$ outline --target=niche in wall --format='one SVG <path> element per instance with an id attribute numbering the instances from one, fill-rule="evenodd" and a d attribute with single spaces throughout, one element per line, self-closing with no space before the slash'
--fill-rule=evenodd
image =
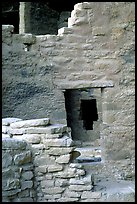
<path id="1" fill-rule="evenodd" d="M 67 126 L 72 128 L 71 129 L 72 133 L 71 132 L 72 138 L 75 142 L 76 141 L 78 140 L 82 142 L 92 142 L 96 140 L 96 139 L 100 139 L 100 112 L 100 107 L 98 113 L 98 107 L 99 107 L 101 103 L 100 98 L 91 93 L 91 88 L 87 88 L 85 89 L 68 89 L 64 91 L 65 102 L 66 114 Z M 100 91 L 99 88 L 98 91 Z M 92 91 L 93 93 L 93 88 Z"/>
<path id="2" fill-rule="evenodd" d="M 98 120 L 98 116 L 96 104 L 96 99 L 91 99 L 87 100 L 81 100 L 80 110 L 81 120 L 83 120 L 83 127 L 87 130 L 93 130 L 93 121 L 97 121 Z"/>

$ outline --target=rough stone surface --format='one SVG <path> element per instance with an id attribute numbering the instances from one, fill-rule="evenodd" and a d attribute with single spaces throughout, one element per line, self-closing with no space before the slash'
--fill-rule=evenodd
<path id="1" fill-rule="evenodd" d="M 14 123 L 3 123 L 3 134 L 8 136 L 2 137 L 3 159 L 8 158 L 7 161 L 3 161 L 3 168 L 15 168 L 16 176 L 11 176 L 11 181 L 17 181 L 16 179 L 21 178 L 21 168 L 25 171 L 29 171 L 29 165 L 33 163 L 34 167 L 43 166 L 49 163 L 53 165 L 63 165 L 63 169 L 58 172 L 48 172 L 48 169 L 38 172 L 34 170 L 37 182 L 34 185 L 38 195 L 38 201 L 81 201 L 89 201 L 90 198 L 80 200 L 80 198 L 67 198 L 64 196 L 65 190 L 76 188 L 82 186 L 84 191 L 90 191 L 90 185 L 70 185 L 68 181 L 68 186 L 58 189 L 52 187 L 58 195 L 57 197 L 44 198 L 45 192 L 40 183 L 43 179 L 69 179 L 87 176 L 85 170 L 102 180 L 103 177 L 121 180 L 134 181 L 135 177 L 135 88 L 135 11 L 135 6 L 134 2 L 84 2 L 76 5 L 73 10 L 68 20 L 68 27 L 62 29 L 55 35 L 33 35 L 26 35 L 23 42 L 23 34 L 13 34 L 13 25 L 3 25 L 2 34 L 2 75 L 3 83 L 2 88 L 3 118 L 22 118 L 23 121 L 14 122 L 21 123 L 28 120 L 35 119 L 50 118 L 53 124 L 46 126 L 29 127 L 11 128 Z M 68 162 L 60 164 L 55 161 L 61 156 L 71 154 L 76 147 L 64 146 L 51 147 L 51 144 L 46 146 L 46 139 L 52 140 L 56 139 L 54 145 L 61 144 L 56 140 L 62 139 L 65 132 L 69 133 L 66 123 L 72 121 L 71 129 L 72 140 L 79 140 L 76 145 L 88 145 L 92 147 L 101 149 L 101 162 L 92 165 L 84 164 L 84 169 L 80 169 L 76 167 L 70 167 Z M 98 113 L 98 120 L 93 123 L 93 130 L 86 130 L 80 115 L 81 111 L 80 100 L 90 100 L 96 98 L 96 106 Z M 3 190 L 3 199 L 11 201 L 24 190 L 32 191 L 33 185 L 33 178 L 24 182 L 22 188 L 8 190 Z M 115 198 L 120 201 L 125 201 L 134 200 L 134 193 L 125 191 L 119 196 L 112 194 L 109 199 Z M 28 146 L 22 137 L 26 134 L 39 134 L 41 139 L 38 143 L 32 144 L 30 139 Z M 68 102 L 69 110 L 72 109 L 73 120 L 67 118 L 70 112 L 65 110 Z M 35 196 L 30 193 L 30 200 L 35 200 Z M 94 199 L 101 200 L 106 198 L 104 194 L 103 197 Z M 18 186 L 16 182 L 12 182 L 13 186 Z M 14 200 L 25 200 L 19 197 Z M 25 155 L 29 150 L 32 154 Z M 47 186 L 46 193 L 50 192 Z M 45 138 L 48 136 L 55 135 L 50 138 Z M 26 45 L 24 42 L 31 43 Z M 110 194 L 108 191 L 106 197 Z"/>

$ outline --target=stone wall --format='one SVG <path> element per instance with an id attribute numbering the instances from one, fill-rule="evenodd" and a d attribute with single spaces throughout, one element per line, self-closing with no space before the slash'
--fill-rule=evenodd
<path id="1" fill-rule="evenodd" d="M 51 124 L 50 119 L 46 118 L 28 120 L 24 120 L 17 118 L 3 118 L 2 121 L 2 190 L 2 201 L 5 202 L 101 202 L 119 199 L 118 201 L 134 201 L 134 187 L 132 182 L 124 183 L 125 192 L 121 189 L 117 194 L 113 194 L 106 191 L 106 186 L 98 186 L 93 173 L 85 169 L 83 165 L 76 162 L 76 157 L 78 157 L 77 151 L 75 149 L 74 143 L 71 137 L 71 133 L 70 128 L 63 124 Z M 130 189 L 128 189 L 130 185 Z"/>
<path id="2" fill-rule="evenodd" d="M 41 202 L 45 201 L 48 202 L 52 201 L 61 202 L 77 201 L 100 200 L 101 196 L 101 191 L 93 191 L 93 181 L 92 174 L 87 174 L 82 165 L 77 163 L 73 163 L 75 156 L 75 149 L 71 135 L 70 128 L 63 124 L 51 124 L 49 118 L 26 120 L 22 120 L 18 118 L 5 118 L 3 121 L 2 154 L 3 158 L 2 173 L 2 193 L 3 201 L 10 202 L 35 202 L 33 201 Z"/>
<path id="3" fill-rule="evenodd" d="M 24 120 L 29 119 L 44 118 L 46 116 L 56 123 L 66 124 L 66 114 L 64 93 L 67 89 L 72 90 L 94 89 L 96 94 L 99 90 L 101 100 L 97 104 L 101 107 L 100 120 L 100 124 L 97 130 L 100 138 L 99 144 L 102 149 L 102 162 L 100 166 L 96 165 L 94 166 L 96 174 L 102 177 L 108 176 L 121 179 L 134 180 L 135 172 L 135 91 L 135 66 L 134 62 L 135 58 L 134 52 L 135 36 L 135 32 L 134 28 L 135 22 L 135 6 L 134 2 L 84 2 L 75 5 L 70 18 L 68 18 L 68 27 L 64 27 L 58 30 L 58 35 L 47 35 L 17 34 L 13 34 L 13 25 L 3 26 L 2 49 L 2 62 L 3 70 L 2 74 L 3 86 L 3 111 L 3 117 L 18 117 Z M 78 129 L 77 135 L 81 133 Z"/>

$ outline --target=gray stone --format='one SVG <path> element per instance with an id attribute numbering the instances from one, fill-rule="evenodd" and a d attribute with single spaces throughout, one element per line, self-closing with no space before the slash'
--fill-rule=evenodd
<path id="1" fill-rule="evenodd" d="M 26 148 L 27 144 L 25 141 L 21 141 L 17 139 L 11 138 L 2 138 L 2 149 L 18 149 L 22 150 Z"/>
<path id="2" fill-rule="evenodd" d="M 18 154 L 14 156 L 14 162 L 16 165 L 20 165 L 30 163 L 32 160 L 32 156 L 30 151 L 26 151 L 28 152 L 25 152 Z"/>
<path id="3" fill-rule="evenodd" d="M 19 121 L 15 122 L 10 125 L 11 127 L 12 128 L 16 128 L 14 129 L 19 128 L 23 128 L 34 127 L 43 126 L 47 126 L 48 125 L 50 121 L 49 118 L 44 118 L 40 119 L 33 119 L 29 120 Z"/>
<path id="4" fill-rule="evenodd" d="M 8 126 L 12 123 L 23 120 L 19 118 L 2 118 L 2 125 L 4 126 Z"/>

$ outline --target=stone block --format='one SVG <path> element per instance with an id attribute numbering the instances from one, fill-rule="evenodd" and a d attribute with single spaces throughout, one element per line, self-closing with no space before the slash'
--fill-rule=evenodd
<path id="1" fill-rule="evenodd" d="M 39 134 L 24 134 L 22 137 L 22 139 L 26 141 L 27 143 L 34 144 L 39 144 L 41 140 L 41 138 Z"/>
<path id="2" fill-rule="evenodd" d="M 21 153 L 14 156 L 14 162 L 16 165 L 20 165 L 29 163 L 33 160 L 32 159 L 31 151 L 28 151 Z"/>
<path id="3" fill-rule="evenodd" d="M 51 155 L 58 156 L 67 154 L 72 152 L 75 148 L 73 147 L 59 147 L 61 148 L 57 147 L 59 148 L 55 147 L 53 147 L 48 150 L 48 154 Z"/>
<path id="4" fill-rule="evenodd" d="M 69 163 L 71 155 L 69 154 L 64 154 L 66 155 L 62 155 L 56 158 L 55 162 L 59 163 L 60 164 L 65 164 Z"/>
<path id="5" fill-rule="evenodd" d="M 56 178 L 55 182 L 55 186 L 65 187 L 68 186 L 69 182 L 68 179 L 58 178 L 60 179 Z"/>
<path id="6" fill-rule="evenodd" d="M 27 172 L 23 172 L 22 175 L 22 179 L 25 180 L 29 180 L 33 178 L 33 176 L 34 176 L 32 171 L 25 171 Z"/>
<path id="7" fill-rule="evenodd" d="M 29 189 L 32 188 L 33 184 L 33 181 L 21 181 L 21 190 Z"/>
<path id="8" fill-rule="evenodd" d="M 47 139 L 43 140 L 43 142 L 45 145 L 45 147 L 68 147 L 73 146 L 73 141 L 70 137 L 66 136 L 61 137 L 63 138 L 55 139 L 57 138 L 53 139 Z"/>
<path id="9" fill-rule="evenodd" d="M 53 187 L 54 185 L 54 180 L 42 180 L 41 182 L 41 186 L 42 188 L 49 187 Z"/>
<path id="10" fill-rule="evenodd" d="M 47 165 L 43 165 L 41 166 L 35 167 L 35 171 L 37 172 L 46 173 L 47 172 L 47 168 L 48 166 Z"/>
<path id="11" fill-rule="evenodd" d="M 23 120 L 19 118 L 2 118 L 2 125 L 4 126 L 8 126 L 12 123 Z"/>
<path id="12" fill-rule="evenodd" d="M 13 160 L 12 156 L 13 155 L 11 155 L 7 152 L 3 153 L 5 152 L 2 152 L 2 168 L 6 168 L 12 165 L 12 158 Z M 5 173 L 5 171 L 3 172 L 5 175 L 6 172 L 10 172 L 8 169 Z M 3 176 L 4 176 L 4 175 L 3 174 Z"/>
<path id="13" fill-rule="evenodd" d="M 61 194 L 58 193 L 58 194 L 55 194 L 55 195 L 46 194 L 46 195 L 44 195 L 44 199 L 47 199 L 48 200 L 48 202 L 51 202 L 53 199 L 58 199 L 61 198 Z M 50 200 L 50 201 L 49 201 Z M 56 201 L 55 201 L 56 202 Z"/>
<path id="14" fill-rule="evenodd" d="M 92 184 L 91 177 L 91 175 L 89 175 L 82 178 L 77 179 L 79 178 L 71 178 L 69 182 L 71 186 L 72 185 L 79 185 Z"/>
<path id="15" fill-rule="evenodd" d="M 43 118 L 41 119 L 35 119 L 29 120 L 19 121 L 15 122 L 10 125 L 11 127 L 12 128 L 16 128 L 14 129 L 21 128 L 36 127 L 41 126 L 46 126 L 50 123 L 50 119 L 48 118 Z"/>
<path id="16" fill-rule="evenodd" d="M 62 171 L 63 170 L 63 166 L 61 165 L 56 164 L 54 165 L 49 165 L 48 167 L 48 171 L 49 173 L 52 172 Z"/>
<path id="17" fill-rule="evenodd" d="M 21 141 L 13 138 L 2 138 L 2 149 L 18 149 L 22 150 L 26 148 L 27 144 L 25 141 Z"/>
<path id="18" fill-rule="evenodd" d="M 94 187 L 93 186 L 88 184 L 89 185 L 71 185 L 69 186 L 69 190 L 74 191 L 78 191 L 76 192 L 83 191 L 92 191 L 90 190 Z"/>
<path id="19" fill-rule="evenodd" d="M 81 197 L 81 192 L 79 192 L 71 191 L 67 189 L 64 193 L 63 196 L 70 198 L 77 198 Z"/>
<path id="20" fill-rule="evenodd" d="M 19 179 L 14 179 L 16 178 L 12 179 L 11 178 L 7 180 L 7 190 L 15 189 L 19 189 L 20 187 L 20 183 Z"/>
<path id="21" fill-rule="evenodd" d="M 44 188 L 43 191 L 44 193 L 52 195 L 63 193 L 63 192 L 65 189 L 66 188 L 58 187 L 51 187 L 47 188 Z"/>
<path id="22" fill-rule="evenodd" d="M 69 168 L 65 169 L 65 170 L 60 172 L 54 173 L 54 176 L 58 178 L 72 178 L 76 176 L 76 169 L 72 168 Z"/>

